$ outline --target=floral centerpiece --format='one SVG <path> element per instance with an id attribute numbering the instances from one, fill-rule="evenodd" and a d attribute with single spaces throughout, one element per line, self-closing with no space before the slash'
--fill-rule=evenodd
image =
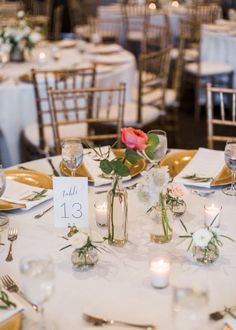
<path id="1" fill-rule="evenodd" d="M 100 163 L 100 168 L 106 176 L 110 176 L 113 180 L 112 187 L 107 196 L 108 214 L 108 240 L 111 245 L 122 246 L 128 241 L 127 226 L 127 212 L 128 208 L 127 197 L 127 193 L 122 184 L 122 178 L 130 176 L 130 163 L 131 167 L 136 164 L 140 158 L 151 159 L 155 156 L 153 152 L 159 143 L 158 137 L 154 134 L 145 133 L 140 130 L 129 127 L 121 129 L 121 140 L 126 147 L 123 157 L 115 157 L 111 159 L 110 154 L 112 147 L 109 148 L 107 153 L 102 153 L 99 149 L 95 148 L 96 158 Z"/>
<path id="2" fill-rule="evenodd" d="M 172 213 L 177 216 L 181 215 L 185 212 L 186 206 L 183 197 L 188 193 L 184 186 L 171 183 L 169 184 L 170 177 L 169 176 L 169 170 L 167 166 L 161 167 L 152 167 L 150 170 L 143 173 L 143 178 L 141 182 L 137 187 L 137 193 L 140 200 L 146 205 L 147 211 L 153 221 L 153 224 L 151 234 L 151 240 L 158 243 L 164 243 L 170 241 L 172 237 Z"/>
<path id="3" fill-rule="evenodd" d="M 74 270 L 84 270 L 88 269 L 93 266 L 97 263 L 99 258 L 98 253 L 102 251 L 106 251 L 106 249 L 100 244 L 104 242 L 104 239 L 100 238 L 96 241 L 90 237 L 87 233 L 80 232 L 75 225 L 69 227 L 69 231 L 66 236 L 62 237 L 67 240 L 67 245 L 62 247 L 60 250 L 61 251 L 72 246 L 73 250 L 71 257 L 72 262 Z"/>
<path id="4" fill-rule="evenodd" d="M 225 235 L 221 234 L 217 228 L 213 227 L 214 222 L 217 216 L 216 216 L 210 225 L 200 228 L 193 232 L 189 232 L 182 220 L 180 220 L 186 234 L 178 236 L 181 238 L 186 238 L 184 239 L 190 238 L 191 240 L 189 245 L 187 249 L 188 251 L 191 249 L 193 257 L 196 261 L 202 264 L 207 264 L 212 263 L 218 259 L 219 255 L 219 248 L 223 246 L 221 238 L 225 238 L 230 240 L 234 242 L 233 239 Z"/>
<path id="5" fill-rule="evenodd" d="M 32 29 L 28 24 L 26 20 L 24 11 L 19 11 L 17 14 L 17 18 L 16 23 L 12 26 L 6 26 L 0 29 L 0 47 L 4 47 L 5 50 L 10 52 L 10 57 L 12 61 L 24 61 L 24 49 L 32 50 L 35 45 L 41 40 L 41 36 L 40 32 L 36 29 Z"/>

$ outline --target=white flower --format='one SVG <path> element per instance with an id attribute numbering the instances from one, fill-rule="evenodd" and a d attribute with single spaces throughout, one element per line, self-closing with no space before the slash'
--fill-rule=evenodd
<path id="1" fill-rule="evenodd" d="M 158 204 L 159 200 L 160 194 L 164 188 L 168 183 L 169 179 L 168 167 L 162 167 L 160 168 L 153 168 L 143 173 L 143 178 L 141 182 L 142 183 L 137 186 L 137 194 L 139 198 L 143 203 L 147 204 L 149 208 Z"/>
<path id="2" fill-rule="evenodd" d="M 78 232 L 79 233 L 74 234 L 69 240 L 69 244 L 71 244 L 74 249 L 83 247 L 87 242 L 88 238 L 88 235 L 87 234 Z"/>
<path id="3" fill-rule="evenodd" d="M 200 228 L 192 234 L 193 242 L 195 246 L 202 247 L 207 247 L 207 246 L 212 238 L 213 236 L 212 232 L 210 231 L 206 228 Z"/>
<path id="4" fill-rule="evenodd" d="M 41 40 L 41 36 L 40 33 L 34 31 L 29 35 L 29 39 L 31 43 L 36 44 Z"/>
<path id="5" fill-rule="evenodd" d="M 21 10 L 17 12 L 17 18 L 21 19 L 25 16 L 25 12 L 22 10 Z"/>

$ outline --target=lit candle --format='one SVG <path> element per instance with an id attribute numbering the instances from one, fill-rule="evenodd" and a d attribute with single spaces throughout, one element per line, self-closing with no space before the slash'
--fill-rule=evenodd
<path id="1" fill-rule="evenodd" d="M 219 227 L 220 225 L 220 215 L 222 207 L 223 206 L 219 206 L 213 203 L 212 204 L 204 206 L 205 224 L 206 226 Z"/>
<path id="2" fill-rule="evenodd" d="M 168 286 L 169 281 L 170 267 L 170 263 L 169 261 L 164 259 L 165 258 L 155 258 L 151 261 L 150 265 L 151 277 L 151 282 L 154 287 L 159 288 L 164 288 Z"/>
<path id="3" fill-rule="evenodd" d="M 100 226 L 107 226 L 107 205 L 105 201 L 103 204 L 99 204 L 95 203 L 96 217 L 96 223 Z"/>
<path id="4" fill-rule="evenodd" d="M 40 65 L 44 65 L 46 62 L 46 54 L 44 52 L 40 52 L 38 56 L 38 64 Z"/>

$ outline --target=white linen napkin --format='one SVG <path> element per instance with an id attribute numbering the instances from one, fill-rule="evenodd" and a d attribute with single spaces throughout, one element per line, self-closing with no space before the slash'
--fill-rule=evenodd
<path id="1" fill-rule="evenodd" d="M 182 184 L 200 187 L 210 188 L 212 180 L 216 177 L 222 169 L 225 163 L 224 158 L 224 152 L 204 148 L 200 148 L 192 159 L 180 173 L 174 178 L 174 182 L 177 182 Z M 213 178 L 207 182 L 199 182 L 189 179 L 183 177 L 193 175 L 195 174 L 199 177 L 206 178 Z"/>
<path id="2" fill-rule="evenodd" d="M 110 178 L 104 178 L 102 170 L 99 167 L 99 161 L 95 160 L 93 160 L 97 158 L 95 151 L 91 149 L 88 153 L 84 155 L 83 160 L 84 164 L 86 168 L 89 172 L 94 182 L 94 186 L 99 186 L 112 183 Z M 108 151 L 109 146 L 105 146 L 100 148 L 100 149 L 105 155 Z M 109 160 L 111 160 L 115 158 L 114 152 L 110 151 Z M 128 176 L 123 178 L 123 180 L 128 180 L 132 177 Z"/>
<path id="3" fill-rule="evenodd" d="M 8 292 L 6 292 L 10 300 L 16 304 L 16 308 L 14 308 L 7 310 L 0 309 L 0 324 L 6 321 L 12 317 L 16 314 L 24 310 L 24 309 L 20 302 L 12 295 Z"/>
<path id="4" fill-rule="evenodd" d="M 52 199 L 52 190 L 50 189 L 45 189 L 45 193 L 43 188 L 41 188 L 35 187 L 20 183 L 13 180 L 7 179 L 6 180 L 6 189 L 4 193 L 1 198 L 3 200 L 15 203 L 24 204 L 25 208 L 24 209 L 28 210 L 48 200 Z M 38 195 L 36 195 L 43 192 L 42 196 Z M 33 198 L 36 200 L 29 200 Z M 38 196 L 38 199 L 36 199 L 36 196 Z"/>

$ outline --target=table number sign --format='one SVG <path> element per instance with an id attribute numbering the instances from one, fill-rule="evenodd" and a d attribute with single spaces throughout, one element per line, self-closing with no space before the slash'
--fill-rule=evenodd
<path id="1" fill-rule="evenodd" d="M 66 227 L 70 224 L 80 228 L 85 228 L 89 227 L 88 218 L 88 178 L 84 177 L 73 178 L 71 177 L 53 177 L 53 188 L 54 210 L 54 223 L 56 227 Z"/>

